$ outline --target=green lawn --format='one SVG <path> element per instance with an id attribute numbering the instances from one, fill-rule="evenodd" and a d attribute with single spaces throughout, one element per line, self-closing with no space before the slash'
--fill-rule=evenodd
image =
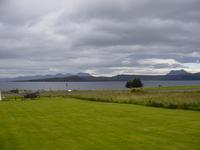
<path id="1" fill-rule="evenodd" d="M 135 105 L 85 101 L 69 98 L 55 98 L 40 98 L 40 100 L 30 101 L 10 101 L 0 102 L 0 150 L 73 150 L 158 150 L 200 150 L 200 111 L 176 110 L 158 108 Z"/>

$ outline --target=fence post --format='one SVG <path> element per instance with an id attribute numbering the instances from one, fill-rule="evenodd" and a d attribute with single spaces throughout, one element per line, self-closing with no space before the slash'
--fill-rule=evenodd
<path id="1" fill-rule="evenodd" d="M 2 99 L 1 90 L 0 93 L 0 102 Z"/>

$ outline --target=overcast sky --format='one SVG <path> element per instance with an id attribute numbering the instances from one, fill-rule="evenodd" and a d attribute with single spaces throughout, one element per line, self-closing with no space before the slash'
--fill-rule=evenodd
<path id="1" fill-rule="evenodd" d="M 7 77 L 23 75 L 48 74 L 86 72 L 95 75 L 137 74 L 166 74 L 169 70 L 184 69 L 193 72 L 200 72 L 200 0 L 0 0 L 0 77 Z"/>

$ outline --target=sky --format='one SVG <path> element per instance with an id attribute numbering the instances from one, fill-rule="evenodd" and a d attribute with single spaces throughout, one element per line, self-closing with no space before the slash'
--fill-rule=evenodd
<path id="1" fill-rule="evenodd" d="M 172 70 L 184 69 L 191 72 L 200 72 L 200 0 L 115 0 L 19 0 L 0 0 L 0 77 L 8 77 L 64 73 L 70 73 L 85 72 L 98 76 L 102 75 L 109 76 L 120 74 L 139 74 L 150 75 L 165 74 Z"/>

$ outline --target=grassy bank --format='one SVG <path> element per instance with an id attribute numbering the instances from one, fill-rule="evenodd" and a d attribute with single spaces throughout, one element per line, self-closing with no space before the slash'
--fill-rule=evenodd
<path id="1" fill-rule="evenodd" d="M 167 92 L 168 91 L 160 92 L 155 92 L 143 91 L 139 92 L 121 91 L 75 91 L 70 94 L 71 97 L 94 101 L 110 102 L 121 103 L 136 104 L 150 106 L 157 107 L 161 107 L 175 109 L 181 109 L 196 110 L 200 110 L 200 91 L 180 92 L 171 92 L 173 91 Z"/>
<path id="2" fill-rule="evenodd" d="M 84 101 L 70 98 L 53 97 L 47 98 L 42 97 L 37 100 L 23 101 L 10 101 L 0 102 L 0 150 L 7 150 L 60 150 L 112 150 L 121 149 L 130 150 L 135 149 L 139 150 L 143 149 L 148 150 L 153 150 L 157 149 L 164 150 L 170 150 L 174 149 L 179 150 L 198 150 L 200 141 L 200 112 L 196 111 L 176 110 L 165 109 L 141 106 L 137 105 L 120 104 L 110 103 L 100 103 L 88 101 Z"/>
<path id="3" fill-rule="evenodd" d="M 175 90 L 176 91 L 180 91 L 178 90 L 182 91 L 187 90 L 185 91 L 196 90 L 200 90 L 200 86 L 196 85 L 197 86 L 194 85 L 192 86 L 168 86 L 154 87 L 146 87 L 143 89 L 150 91 L 171 91 Z"/>
<path id="4" fill-rule="evenodd" d="M 172 87 L 146 87 L 141 91 L 137 92 L 130 92 L 130 90 L 106 90 L 84 91 L 75 91 L 71 92 L 63 91 L 42 91 L 40 94 L 41 97 L 67 97 L 78 98 L 84 100 L 96 101 L 105 102 L 122 103 L 135 104 L 149 106 L 157 107 L 161 107 L 173 109 L 197 110 L 199 111 L 200 109 L 200 92 L 199 88 L 200 86 L 174 86 Z M 9 92 L 4 92 L 3 95 L 5 96 L 4 100 L 18 100 L 22 99 L 22 94 L 18 94 Z"/>

